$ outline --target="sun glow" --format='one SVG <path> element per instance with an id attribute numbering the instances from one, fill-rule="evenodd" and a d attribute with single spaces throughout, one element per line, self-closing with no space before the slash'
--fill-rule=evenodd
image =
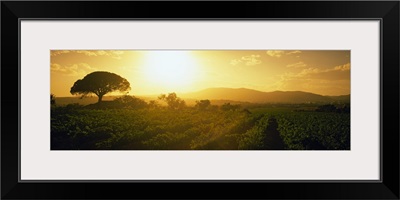
<path id="1" fill-rule="evenodd" d="M 196 76 L 197 69 L 196 62 L 193 56 L 190 52 L 186 51 L 171 51 L 167 50 L 165 51 L 152 51 L 146 52 L 145 58 L 145 62 L 143 66 L 144 73 L 148 81 L 153 84 L 156 84 L 167 89 L 180 91 L 188 89 L 193 83 Z"/>

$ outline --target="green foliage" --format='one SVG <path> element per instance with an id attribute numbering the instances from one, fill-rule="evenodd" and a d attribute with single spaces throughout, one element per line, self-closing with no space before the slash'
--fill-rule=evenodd
<path id="1" fill-rule="evenodd" d="M 50 101 L 51 105 L 55 105 L 56 104 L 55 95 L 54 94 L 50 94 Z"/>
<path id="2" fill-rule="evenodd" d="M 278 129 L 283 139 L 287 149 L 298 150 L 325 150 L 323 149 L 332 150 L 350 150 L 350 115 L 348 114 L 305 112 L 297 112 L 295 113 L 284 113 L 277 115 Z"/>
<path id="3" fill-rule="evenodd" d="M 87 75 L 82 79 L 77 80 L 71 88 L 70 93 L 74 95 L 79 94 L 84 97 L 92 93 L 98 96 L 98 102 L 101 102 L 104 95 L 111 92 L 117 91 L 124 92 L 130 90 L 130 83 L 124 78 L 116 74 L 108 72 L 98 71 L 97 72 L 93 72 Z"/>
<path id="4" fill-rule="evenodd" d="M 125 95 L 117 98 L 112 101 L 104 101 L 93 104 L 86 105 L 85 108 L 88 109 L 136 109 L 140 109 L 147 108 L 148 104 L 143 100 L 139 98 L 134 97 L 134 96 Z"/>
<path id="5" fill-rule="evenodd" d="M 327 105 L 322 105 L 317 108 L 316 111 L 319 112 L 335 112 L 336 110 L 336 106 L 335 106 L 331 104 L 325 104 Z"/>
<path id="6" fill-rule="evenodd" d="M 167 95 L 163 94 L 158 97 L 158 99 L 166 102 L 169 108 L 174 109 L 182 109 L 186 107 L 186 105 L 185 101 L 178 97 L 177 97 L 176 93 L 170 93 Z"/>
<path id="7" fill-rule="evenodd" d="M 235 111 L 239 109 L 240 107 L 240 105 L 239 104 L 235 105 L 231 105 L 230 103 L 225 103 L 221 106 L 221 110 L 226 111 Z"/>
<path id="8" fill-rule="evenodd" d="M 336 106 L 331 104 L 325 104 L 327 105 L 322 105 L 317 107 L 317 109 L 315 109 L 315 111 L 320 112 L 328 112 L 345 113 L 350 113 L 350 106 L 345 104 L 340 106 Z"/>
<path id="9" fill-rule="evenodd" d="M 120 108 L 130 108 L 137 109 L 146 108 L 148 105 L 145 101 L 139 98 L 133 97 L 135 96 L 124 95 L 124 96 L 116 98 L 114 101 L 117 107 Z"/>
<path id="10" fill-rule="evenodd" d="M 269 116 L 265 116 L 259 120 L 255 125 L 244 134 L 242 135 L 240 139 L 238 148 L 244 150 L 260 150 L 265 149 L 266 129 L 267 131 Z"/>
<path id="11" fill-rule="evenodd" d="M 210 100 L 206 99 L 207 100 L 202 100 L 196 101 L 195 107 L 200 110 L 206 110 L 211 107 L 211 103 Z"/>
<path id="12" fill-rule="evenodd" d="M 138 109 L 134 106 L 141 105 L 143 101 L 132 96 L 123 96 L 110 103 L 127 106 L 135 109 L 119 109 L 115 108 L 103 109 L 89 109 L 78 104 L 70 104 L 66 106 L 57 106 L 51 107 L 51 149 L 94 149 L 169 150 L 204 150 L 208 149 L 219 150 L 262 150 L 277 149 L 300 150 L 320 149 L 337 150 L 350 150 L 350 115 L 343 113 L 309 112 L 290 112 L 286 109 L 273 108 L 253 110 L 247 112 L 230 109 L 226 111 L 216 109 L 204 111 L 196 108 L 187 107 L 179 109 L 165 109 L 149 106 Z"/>
<path id="13" fill-rule="evenodd" d="M 150 100 L 148 106 L 150 109 L 156 109 L 160 107 L 160 106 L 156 100 Z"/>
<path id="14" fill-rule="evenodd" d="M 189 108 L 182 110 L 148 109 L 118 109 L 96 110 L 77 108 L 69 108 L 65 107 L 56 107 L 52 109 L 51 129 L 52 141 L 52 149 L 174 149 L 237 149 L 237 143 L 235 134 L 238 133 L 234 130 L 248 117 L 241 112 L 231 113 L 227 113 L 218 111 L 212 112 L 200 112 Z M 225 138 L 229 138 L 229 143 L 221 143 L 218 141 L 225 141 Z"/>

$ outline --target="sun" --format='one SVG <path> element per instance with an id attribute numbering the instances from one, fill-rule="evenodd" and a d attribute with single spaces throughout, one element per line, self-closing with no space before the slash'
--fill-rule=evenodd
<path id="1" fill-rule="evenodd" d="M 146 52 L 145 57 L 145 61 L 143 67 L 144 73 L 147 79 L 150 84 L 158 84 L 160 87 L 171 90 L 180 91 L 188 89 L 193 83 L 196 77 L 196 73 L 197 69 L 196 61 L 191 53 L 187 51 L 174 51 L 167 50 L 163 51 L 150 51 Z"/>

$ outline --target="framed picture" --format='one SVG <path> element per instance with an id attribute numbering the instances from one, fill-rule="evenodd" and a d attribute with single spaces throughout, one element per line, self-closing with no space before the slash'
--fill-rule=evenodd
<path id="1" fill-rule="evenodd" d="M 2 81 L 1 199 L 57 199 L 186 198 L 345 199 L 399 199 L 399 1 L 358 1 L 352 2 L 334 1 L 178 2 L 95 1 L 85 2 L 36 2 L 2 1 Z M 149 189 L 164 191 L 148 193 Z M 257 190 L 262 186 L 268 191 Z"/>

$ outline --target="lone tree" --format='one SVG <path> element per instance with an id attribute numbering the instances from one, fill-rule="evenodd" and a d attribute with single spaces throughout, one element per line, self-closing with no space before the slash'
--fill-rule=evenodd
<path id="1" fill-rule="evenodd" d="M 108 72 L 102 71 L 96 71 L 98 72 L 93 72 L 87 75 L 82 79 L 77 80 L 71 88 L 70 93 L 74 95 L 77 94 L 82 95 L 82 98 L 86 96 L 91 93 L 93 93 L 98 96 L 98 102 L 101 102 L 104 95 L 111 92 L 115 91 L 124 92 L 130 90 L 130 83 L 124 78 L 116 74 Z"/>
<path id="2" fill-rule="evenodd" d="M 160 100 L 164 101 L 168 104 L 169 108 L 174 109 L 181 109 L 185 107 L 186 105 L 185 101 L 177 97 L 176 93 L 169 93 L 168 95 L 164 94 L 162 94 L 157 98 Z"/>
<path id="3" fill-rule="evenodd" d="M 196 103 L 195 107 L 199 109 L 200 110 L 205 110 L 210 107 L 211 103 L 210 100 L 206 99 L 204 100 L 196 101 Z"/>

